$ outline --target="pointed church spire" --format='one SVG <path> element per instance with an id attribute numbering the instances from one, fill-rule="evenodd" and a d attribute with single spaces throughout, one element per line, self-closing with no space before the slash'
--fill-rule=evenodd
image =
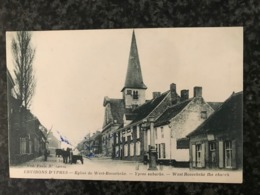
<path id="1" fill-rule="evenodd" d="M 130 53 L 128 63 L 128 67 L 126 77 L 125 84 L 122 90 L 122 91 L 126 88 L 145 89 L 147 89 L 146 85 L 143 82 L 142 74 L 141 69 L 138 53 L 137 45 L 136 42 L 135 33 L 133 30 L 132 39 L 130 50 Z"/>

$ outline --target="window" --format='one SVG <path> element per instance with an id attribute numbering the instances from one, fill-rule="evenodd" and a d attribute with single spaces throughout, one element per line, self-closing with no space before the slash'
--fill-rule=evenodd
<path id="1" fill-rule="evenodd" d="M 157 128 L 153 129 L 155 130 L 155 139 L 159 138 L 158 137 Z"/>
<path id="2" fill-rule="evenodd" d="M 119 133 L 116 133 L 116 145 L 119 141 Z"/>
<path id="3" fill-rule="evenodd" d="M 162 126 L 161 129 L 161 138 L 164 138 L 164 130 Z"/>
<path id="4" fill-rule="evenodd" d="M 196 167 L 205 167 L 205 143 L 201 143 L 203 144 L 197 144 L 196 147 Z"/>
<path id="5" fill-rule="evenodd" d="M 209 145 L 209 166 L 212 168 L 216 167 L 216 143 L 214 142 L 210 142 Z"/>
<path id="6" fill-rule="evenodd" d="M 140 141 L 136 142 L 136 154 L 137 156 L 140 155 L 140 142 L 138 142 Z"/>
<path id="7" fill-rule="evenodd" d="M 28 153 L 30 154 L 33 153 L 32 148 L 32 140 L 30 138 L 28 142 L 29 144 L 29 149 Z"/>
<path id="8" fill-rule="evenodd" d="M 157 157 L 160 158 L 161 158 L 160 155 L 160 148 L 159 147 L 161 145 L 157 144 L 154 146 L 156 147 Z M 158 146 L 158 145 L 159 145 L 159 146 Z"/>
<path id="9" fill-rule="evenodd" d="M 34 150 L 35 152 L 39 152 L 39 143 L 36 137 L 34 139 Z"/>
<path id="10" fill-rule="evenodd" d="M 132 95 L 132 90 L 127 90 L 127 95 Z"/>
<path id="11" fill-rule="evenodd" d="M 119 147 L 120 146 L 116 146 L 115 149 L 115 157 L 119 157 L 120 152 Z"/>
<path id="12" fill-rule="evenodd" d="M 201 167 L 201 155 L 202 149 L 201 144 L 197 144 L 196 147 L 196 163 L 197 167 Z"/>
<path id="13" fill-rule="evenodd" d="M 20 138 L 20 154 L 26 154 L 26 138 Z"/>
<path id="14" fill-rule="evenodd" d="M 211 142 L 210 141 L 209 146 L 210 151 L 215 151 L 216 150 L 216 146 L 215 142 Z"/>
<path id="15" fill-rule="evenodd" d="M 133 91 L 133 99 L 138 99 L 138 91 Z"/>
<path id="16" fill-rule="evenodd" d="M 166 158 L 165 145 L 165 143 L 161 143 L 160 146 L 160 157 L 162 158 Z"/>
<path id="17" fill-rule="evenodd" d="M 232 166 L 232 142 L 230 141 L 226 141 L 224 145 L 225 149 L 225 167 L 227 168 L 231 168 Z"/>
<path id="18" fill-rule="evenodd" d="M 207 111 L 201 111 L 201 118 L 203 119 L 207 119 Z"/>

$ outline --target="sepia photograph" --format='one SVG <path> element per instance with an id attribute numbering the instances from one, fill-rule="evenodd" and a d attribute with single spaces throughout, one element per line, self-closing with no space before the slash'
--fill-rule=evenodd
<path id="1" fill-rule="evenodd" d="M 243 27 L 207 27 L 203 28 L 151 28 L 96 30 L 25 31 L 12 31 L 6 32 L 7 85 L 10 177 L 15 178 L 94 180 L 181 182 L 243 183 Z"/>

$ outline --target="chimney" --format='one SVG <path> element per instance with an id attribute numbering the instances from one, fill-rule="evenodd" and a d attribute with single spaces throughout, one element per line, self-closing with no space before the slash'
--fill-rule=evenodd
<path id="1" fill-rule="evenodd" d="M 154 92 L 152 93 L 153 95 L 153 99 L 154 99 L 160 96 L 162 94 L 159 92 Z"/>
<path id="2" fill-rule="evenodd" d="M 189 90 L 181 90 L 181 101 L 184 101 L 189 99 Z"/>
<path id="3" fill-rule="evenodd" d="M 106 106 L 109 101 L 110 103 L 110 98 L 107 96 L 105 96 L 103 103 L 104 108 Z"/>
<path id="4" fill-rule="evenodd" d="M 176 104 L 177 103 L 178 97 L 176 90 L 176 85 L 177 84 L 173 83 L 171 85 L 170 83 L 170 88 L 171 98 L 172 104 Z"/>
<path id="5" fill-rule="evenodd" d="M 196 86 L 195 88 L 194 86 L 194 97 L 202 97 L 202 87 L 200 87 Z"/>

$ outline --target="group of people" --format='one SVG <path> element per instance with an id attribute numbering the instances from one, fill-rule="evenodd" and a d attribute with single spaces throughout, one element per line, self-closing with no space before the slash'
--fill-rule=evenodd
<path id="1" fill-rule="evenodd" d="M 63 163 L 72 163 L 72 159 L 73 153 L 71 148 L 67 148 L 66 150 L 62 149 L 56 149 L 56 156 L 62 156 L 63 160 Z M 47 161 L 47 159 L 50 153 L 48 149 L 45 149 L 44 152 L 44 161 Z"/>
<path id="2" fill-rule="evenodd" d="M 63 160 L 63 163 L 67 164 L 68 163 L 72 164 L 72 159 L 73 153 L 71 148 L 67 148 L 65 151 L 63 148 L 63 152 L 62 156 Z"/>

